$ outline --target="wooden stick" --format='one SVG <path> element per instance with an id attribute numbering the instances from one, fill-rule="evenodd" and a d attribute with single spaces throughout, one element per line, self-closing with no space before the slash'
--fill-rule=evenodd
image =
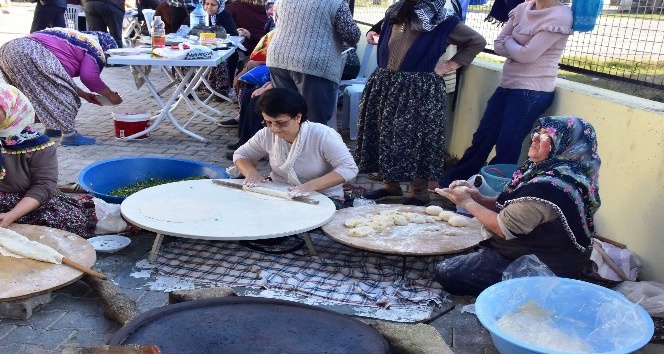
<path id="1" fill-rule="evenodd" d="M 82 272 L 103 280 L 106 280 L 106 276 L 91 269 L 83 266 L 67 258 L 63 257 L 62 259 L 62 263 L 65 264 Z"/>
<path id="2" fill-rule="evenodd" d="M 606 252 L 598 243 L 593 242 L 593 247 L 600 255 L 603 259 L 616 274 L 624 281 L 628 281 L 629 279 L 622 269 L 620 269 Z"/>
<path id="3" fill-rule="evenodd" d="M 622 249 L 624 249 L 628 247 L 624 244 L 612 240 L 602 236 L 596 235 L 593 237 L 603 242 L 611 244 Z"/>

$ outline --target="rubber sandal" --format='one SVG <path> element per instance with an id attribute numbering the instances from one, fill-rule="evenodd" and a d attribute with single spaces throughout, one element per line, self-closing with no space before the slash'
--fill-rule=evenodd
<path id="1" fill-rule="evenodd" d="M 89 145 L 93 145 L 96 143 L 96 139 L 92 138 L 86 137 L 78 133 L 76 133 L 74 137 L 70 139 L 63 137 L 59 143 L 63 146 L 76 146 Z"/>
<path id="2" fill-rule="evenodd" d="M 58 186 L 57 187 L 58 190 L 64 193 L 87 193 L 87 191 L 81 187 L 78 183 L 74 182 L 73 183 L 69 183 L 64 185 Z"/>

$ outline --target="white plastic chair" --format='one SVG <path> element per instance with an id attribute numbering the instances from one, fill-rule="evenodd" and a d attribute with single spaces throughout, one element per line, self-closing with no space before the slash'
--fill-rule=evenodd
<path id="1" fill-rule="evenodd" d="M 341 121 L 342 129 L 350 128 L 350 140 L 356 140 L 358 135 L 357 128 L 357 124 L 359 112 L 359 102 L 363 92 L 367 80 L 375 68 L 375 65 L 368 71 L 371 56 L 374 45 L 366 44 L 360 66 L 360 70 L 356 78 L 348 80 L 341 80 L 339 84 L 343 91 L 343 101 Z"/>
<path id="2" fill-rule="evenodd" d="M 144 9 L 143 8 L 142 13 L 145 19 L 145 24 L 147 29 L 151 36 L 152 32 L 152 22 L 156 11 L 151 9 Z"/>
<path id="3" fill-rule="evenodd" d="M 83 6 L 79 5 L 74 5 L 68 4 L 65 11 L 64 18 L 65 16 L 66 27 L 70 29 L 79 30 L 78 23 L 79 13 L 84 11 Z"/>

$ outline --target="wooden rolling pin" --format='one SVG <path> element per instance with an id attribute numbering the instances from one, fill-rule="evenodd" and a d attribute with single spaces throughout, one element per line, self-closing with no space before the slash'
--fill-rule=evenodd
<path id="1" fill-rule="evenodd" d="M 106 276 L 91 269 L 73 261 L 65 257 L 62 258 L 62 263 L 67 265 L 82 272 L 103 280 L 107 280 Z"/>
<path id="2" fill-rule="evenodd" d="M 213 180 L 213 183 L 224 186 L 247 191 L 256 193 L 269 195 L 281 198 L 300 202 L 314 205 L 318 205 L 319 201 L 311 198 L 305 197 L 288 197 L 286 192 L 276 190 L 262 187 L 246 187 L 241 184 L 229 182 L 221 180 Z"/>

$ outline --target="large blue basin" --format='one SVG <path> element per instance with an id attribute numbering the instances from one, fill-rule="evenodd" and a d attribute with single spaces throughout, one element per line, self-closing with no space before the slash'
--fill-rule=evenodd
<path id="1" fill-rule="evenodd" d="M 227 172 L 222 168 L 196 161 L 166 157 L 143 157 L 129 157 L 109 159 L 96 162 L 86 167 L 79 173 L 78 182 L 81 187 L 95 196 L 110 203 L 119 204 L 126 198 L 108 195 L 108 193 L 119 188 L 152 178 L 165 179 L 183 179 L 190 177 L 204 175 L 214 179 L 229 178 Z"/>

